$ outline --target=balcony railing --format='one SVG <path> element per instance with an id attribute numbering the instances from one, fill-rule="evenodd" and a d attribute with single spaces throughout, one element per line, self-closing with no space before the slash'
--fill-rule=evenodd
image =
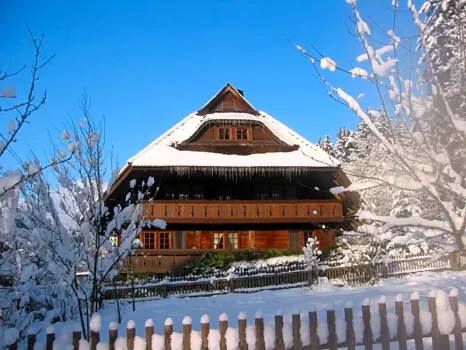
<path id="1" fill-rule="evenodd" d="M 183 201 L 156 201 L 151 204 L 147 202 L 145 216 L 154 219 L 158 218 L 164 220 L 168 223 L 237 223 L 241 222 L 248 223 L 281 223 L 326 222 L 343 222 L 342 207 L 341 203 L 334 201 L 300 200 L 290 201 L 275 201 L 271 200 L 267 201 L 217 201 L 185 200 Z"/>

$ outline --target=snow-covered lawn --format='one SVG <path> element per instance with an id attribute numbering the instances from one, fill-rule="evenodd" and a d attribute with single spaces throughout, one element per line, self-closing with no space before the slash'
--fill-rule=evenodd
<path id="1" fill-rule="evenodd" d="M 162 334 L 164 322 L 168 317 L 172 318 L 175 332 L 182 332 L 182 321 L 185 316 L 191 316 L 193 320 L 193 330 L 200 331 L 200 319 L 203 314 L 209 314 L 212 329 L 218 329 L 218 316 L 223 313 L 228 314 L 230 326 L 236 327 L 238 314 L 242 311 L 246 312 L 248 324 L 254 324 L 254 314 L 258 311 L 262 313 L 266 324 L 273 324 L 275 314 L 277 310 L 283 311 L 285 322 L 291 322 L 291 314 L 300 309 L 303 321 L 307 320 L 307 312 L 315 307 L 319 314 L 319 320 L 325 321 L 327 307 L 333 303 L 338 317 L 343 317 L 343 309 L 348 302 L 354 303 L 355 315 L 361 314 L 361 302 L 369 297 L 373 313 L 378 313 L 377 308 L 378 301 L 382 294 L 386 296 L 388 312 L 394 312 L 395 297 L 399 294 L 403 295 L 404 302 L 408 303 L 413 292 L 420 292 L 421 306 L 427 311 L 426 300 L 427 294 L 434 288 L 442 289 L 448 293 L 453 287 L 459 290 L 459 302 L 466 302 L 465 290 L 466 286 L 466 272 L 452 272 L 448 271 L 443 273 L 425 272 L 399 279 L 388 279 L 381 282 L 378 286 L 372 287 L 367 286 L 338 288 L 330 285 L 323 285 L 317 290 L 310 290 L 306 288 L 298 288 L 276 291 L 265 291 L 247 294 L 230 294 L 207 297 L 187 298 L 170 298 L 161 300 L 143 301 L 136 303 L 136 312 L 131 312 L 131 305 L 125 301 L 123 306 L 123 321 L 119 326 L 119 335 L 126 336 L 125 326 L 129 320 L 134 320 L 136 324 L 136 335 L 144 335 L 144 323 L 149 318 L 154 319 L 156 333 Z M 101 312 L 102 318 L 102 331 L 101 338 L 105 342 L 108 338 L 108 323 L 115 321 L 115 303 L 109 301 Z M 58 334 L 70 325 L 54 325 Z M 410 310 L 409 305 L 405 305 L 405 310 Z M 44 337 L 42 334 L 38 337 L 43 341 Z"/>

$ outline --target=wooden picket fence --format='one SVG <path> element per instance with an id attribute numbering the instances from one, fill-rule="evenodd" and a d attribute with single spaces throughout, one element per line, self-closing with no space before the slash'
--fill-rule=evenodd
<path id="1" fill-rule="evenodd" d="M 396 297 L 394 308 L 395 313 L 387 312 L 386 297 L 380 297 L 377 310 L 372 310 L 368 298 L 362 304 L 360 317 L 350 304 L 345 306 L 342 318 L 338 317 L 333 306 L 327 309 L 325 319 L 319 319 L 317 311 L 312 310 L 303 318 L 301 312 L 297 311 L 291 315 L 291 323 L 285 323 L 282 313 L 275 314 L 274 325 L 265 325 L 263 316 L 257 312 L 253 325 L 248 325 L 245 314 L 240 312 L 236 325 L 229 324 L 227 314 L 222 314 L 219 318 L 218 329 L 211 329 L 208 315 L 201 317 L 200 332 L 192 330 L 192 319 L 186 316 L 182 323 L 182 333 L 175 333 L 171 317 L 165 321 L 163 334 L 155 334 L 154 329 L 154 320 L 148 319 L 144 326 L 144 336 L 136 337 L 136 324 L 132 320 L 127 323 L 125 338 L 120 336 L 116 322 L 109 325 L 107 347 L 112 350 L 116 348 L 159 350 L 218 349 L 254 349 L 259 350 L 274 349 L 278 350 L 299 349 L 312 350 L 345 348 L 349 350 L 353 350 L 360 346 L 367 350 L 373 349 L 374 344 L 381 344 L 382 350 L 389 350 L 394 343 L 402 350 L 407 350 L 409 341 L 414 343 L 416 350 L 424 350 L 423 339 L 429 339 L 434 350 L 462 350 L 464 346 L 462 336 L 466 331 L 466 306 L 458 303 L 457 296 L 458 292 L 455 288 L 448 295 L 443 291 L 431 291 L 427 299 L 428 311 L 423 309 L 417 292 L 412 294 L 409 306 L 403 302 L 401 295 Z M 88 344 L 91 350 L 97 350 L 101 338 L 100 329 L 95 329 L 91 334 L 89 343 L 81 339 L 81 332 L 75 331 L 70 338 L 71 348 L 78 349 L 80 345 Z M 55 335 L 52 328 L 47 331 L 45 349 L 50 350 L 54 348 Z M 33 349 L 36 344 L 36 335 L 32 334 L 27 338 L 27 349 Z M 17 349 L 19 344 L 11 344 L 9 349 Z M 450 347 L 450 340 L 455 346 Z"/>
<path id="2" fill-rule="evenodd" d="M 267 289 L 280 289 L 311 285 L 315 282 L 316 276 L 307 271 L 294 271 L 258 275 L 224 278 L 218 278 L 207 280 L 159 283 L 154 285 L 138 286 L 134 287 L 134 298 L 166 298 L 170 296 L 209 295 L 227 293 L 244 293 Z M 386 278 L 399 278 L 411 273 L 429 270 L 436 271 L 451 270 L 450 260 L 446 258 L 439 259 L 429 264 L 425 263 L 432 257 L 424 256 L 414 256 L 414 257 L 402 260 L 394 260 L 386 264 L 379 263 L 374 266 L 379 276 Z M 367 283 L 372 278 L 373 274 L 366 265 L 348 266 L 335 266 L 331 265 L 324 270 L 325 277 L 331 280 L 339 279 L 344 283 L 354 285 Z M 119 287 L 115 288 L 107 287 L 104 292 L 103 299 L 107 300 L 133 298 L 133 289 L 129 287 Z"/>

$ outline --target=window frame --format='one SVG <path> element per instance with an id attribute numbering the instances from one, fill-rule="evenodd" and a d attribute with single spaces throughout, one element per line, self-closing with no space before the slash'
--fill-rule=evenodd
<path id="1" fill-rule="evenodd" d="M 228 249 L 235 250 L 240 249 L 240 236 L 238 232 L 229 232 L 227 233 L 228 243 Z"/>
<path id="2" fill-rule="evenodd" d="M 223 232 L 214 232 L 212 238 L 213 239 L 212 246 L 214 250 L 224 250 L 225 248 L 225 233 Z M 222 243 L 222 247 L 220 248 L 218 247 L 220 242 Z"/>
<path id="3" fill-rule="evenodd" d="M 234 141 L 252 141 L 252 131 L 250 126 L 229 126 L 217 126 L 216 131 L 216 137 L 217 141 L 227 141 L 225 142 Z M 246 138 L 238 138 L 238 134 L 241 130 L 241 136 L 244 136 L 243 131 L 245 131 Z M 225 135 L 228 135 L 228 138 L 225 138 Z"/>
<path id="4" fill-rule="evenodd" d="M 223 127 L 218 127 L 217 136 L 218 140 L 221 141 L 232 141 L 231 127 L 227 126 Z M 228 138 L 225 137 L 228 136 Z M 223 130 L 223 134 L 222 132 Z"/>
<path id="5" fill-rule="evenodd" d="M 143 249 L 152 250 L 156 249 L 156 232 L 150 231 L 146 231 L 148 232 L 143 232 Z M 151 242 L 152 248 L 147 246 L 149 244 L 151 244 L 147 242 Z M 153 236 L 149 239 L 147 238 L 151 236 Z"/>
<path id="6" fill-rule="evenodd" d="M 157 235 L 157 245 L 158 249 L 163 250 L 167 250 L 171 249 L 171 237 L 170 232 L 158 232 Z M 164 241 L 164 246 L 166 243 L 167 247 L 162 248 L 162 247 L 162 238 Z"/>

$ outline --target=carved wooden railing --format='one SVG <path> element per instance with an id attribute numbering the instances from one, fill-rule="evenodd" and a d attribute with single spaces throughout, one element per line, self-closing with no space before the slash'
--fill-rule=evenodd
<path id="1" fill-rule="evenodd" d="M 342 205 L 337 201 L 296 200 L 292 201 L 242 201 L 238 200 L 226 201 L 210 201 L 202 200 L 166 201 L 157 201 L 151 204 L 145 203 L 148 207 L 146 212 L 150 218 L 156 219 L 157 218 L 165 220 L 168 223 L 226 223 L 249 222 L 285 223 L 296 222 L 343 222 Z"/>

